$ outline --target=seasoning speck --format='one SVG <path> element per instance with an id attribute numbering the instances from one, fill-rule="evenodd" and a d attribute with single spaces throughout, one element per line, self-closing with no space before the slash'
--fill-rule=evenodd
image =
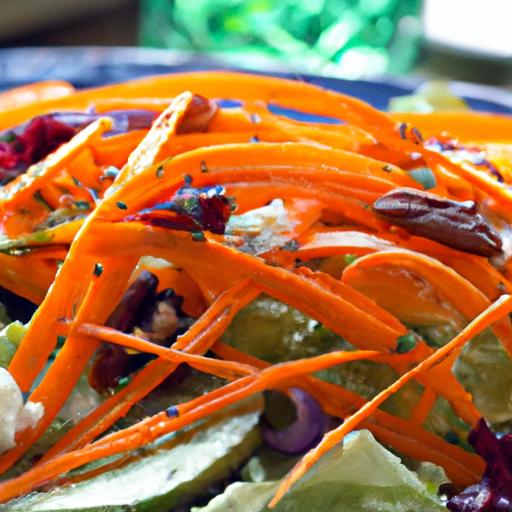
<path id="1" fill-rule="evenodd" d="M 164 170 L 163 166 L 159 166 L 156 170 L 156 174 L 155 172 L 157 178 L 160 179 L 164 176 Z"/>
<path id="2" fill-rule="evenodd" d="M 406 123 L 402 123 L 399 125 L 399 129 L 400 137 L 405 140 L 407 137 L 406 138 L 407 125 Z"/>
<path id="3" fill-rule="evenodd" d="M 177 407 L 175 406 L 171 406 L 166 409 L 166 414 L 168 418 L 174 418 L 179 416 L 179 411 Z"/>
<path id="4" fill-rule="evenodd" d="M 124 202 L 120 201 L 119 201 L 116 203 L 118 208 L 122 210 L 126 210 L 128 207 Z"/>
<path id="5" fill-rule="evenodd" d="M 77 200 L 79 201 L 75 201 L 74 204 L 75 208 L 81 211 L 88 211 L 90 208 L 90 204 L 88 201 L 82 200 Z"/>
<path id="6" fill-rule="evenodd" d="M 396 352 L 402 354 L 409 352 L 416 347 L 416 339 L 412 333 L 409 333 L 403 336 L 402 336 L 397 339 L 397 343 Z"/>
<path id="7" fill-rule="evenodd" d="M 205 241 L 206 239 L 204 233 L 199 231 L 200 232 L 193 232 L 192 235 L 192 239 L 195 241 Z"/>
<path id="8" fill-rule="evenodd" d="M 96 277 L 100 277 L 103 272 L 104 268 L 102 264 L 98 262 L 96 264 L 95 262 L 94 270 L 93 272 Z"/>

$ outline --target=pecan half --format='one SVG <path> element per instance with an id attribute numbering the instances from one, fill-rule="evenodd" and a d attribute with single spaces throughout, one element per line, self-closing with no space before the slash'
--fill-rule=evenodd
<path id="1" fill-rule="evenodd" d="M 406 188 L 401 188 L 392 191 L 379 198 L 373 205 L 374 211 L 386 220 L 405 229 L 411 234 L 425 237 L 456 249 L 467 252 L 489 257 L 500 255 L 502 247 L 502 241 L 499 234 L 489 221 L 479 213 L 476 203 L 472 201 L 461 202 L 448 199 L 427 192 Z"/>
<path id="2" fill-rule="evenodd" d="M 213 101 L 207 99 L 202 96 L 195 94 L 186 109 L 177 127 L 177 134 L 196 133 L 206 131 L 211 120 L 218 109 L 217 104 Z"/>

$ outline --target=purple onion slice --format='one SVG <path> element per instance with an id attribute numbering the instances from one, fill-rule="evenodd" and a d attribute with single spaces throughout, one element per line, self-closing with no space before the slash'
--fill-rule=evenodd
<path id="1" fill-rule="evenodd" d="M 298 455 L 303 453 L 315 446 L 322 438 L 325 432 L 329 429 L 330 421 L 330 417 L 324 413 L 318 402 L 308 393 L 299 388 L 291 388 L 289 398 L 293 401 L 296 411 L 296 419 L 292 424 L 285 428 L 280 430 L 275 430 L 268 425 L 264 425 L 262 431 L 263 439 L 269 446 L 278 451 L 290 455 Z"/>

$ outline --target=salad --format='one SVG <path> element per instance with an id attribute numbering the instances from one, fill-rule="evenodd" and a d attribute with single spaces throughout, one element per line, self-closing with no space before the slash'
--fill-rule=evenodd
<path id="1" fill-rule="evenodd" d="M 0 508 L 4 512 L 75 511 L 323 511 L 512 511 L 512 295 L 512 188 L 512 117 L 473 112 L 439 84 L 393 103 L 394 113 L 384 113 L 355 98 L 300 82 L 265 76 L 225 72 L 204 72 L 154 77 L 78 92 L 64 82 L 43 82 L 0 94 L 0 282 L 2 299 L 0 345 Z"/>

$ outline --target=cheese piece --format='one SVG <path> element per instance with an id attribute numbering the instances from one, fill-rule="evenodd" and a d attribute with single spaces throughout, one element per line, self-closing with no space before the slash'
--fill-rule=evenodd
<path id="1" fill-rule="evenodd" d="M 28 401 L 25 405 L 23 402 L 23 397 L 21 391 L 16 382 L 9 372 L 5 368 L 0 368 L 0 453 L 7 451 L 15 446 L 15 433 L 29 427 L 34 428 L 43 415 L 44 411 L 42 404 Z"/>

